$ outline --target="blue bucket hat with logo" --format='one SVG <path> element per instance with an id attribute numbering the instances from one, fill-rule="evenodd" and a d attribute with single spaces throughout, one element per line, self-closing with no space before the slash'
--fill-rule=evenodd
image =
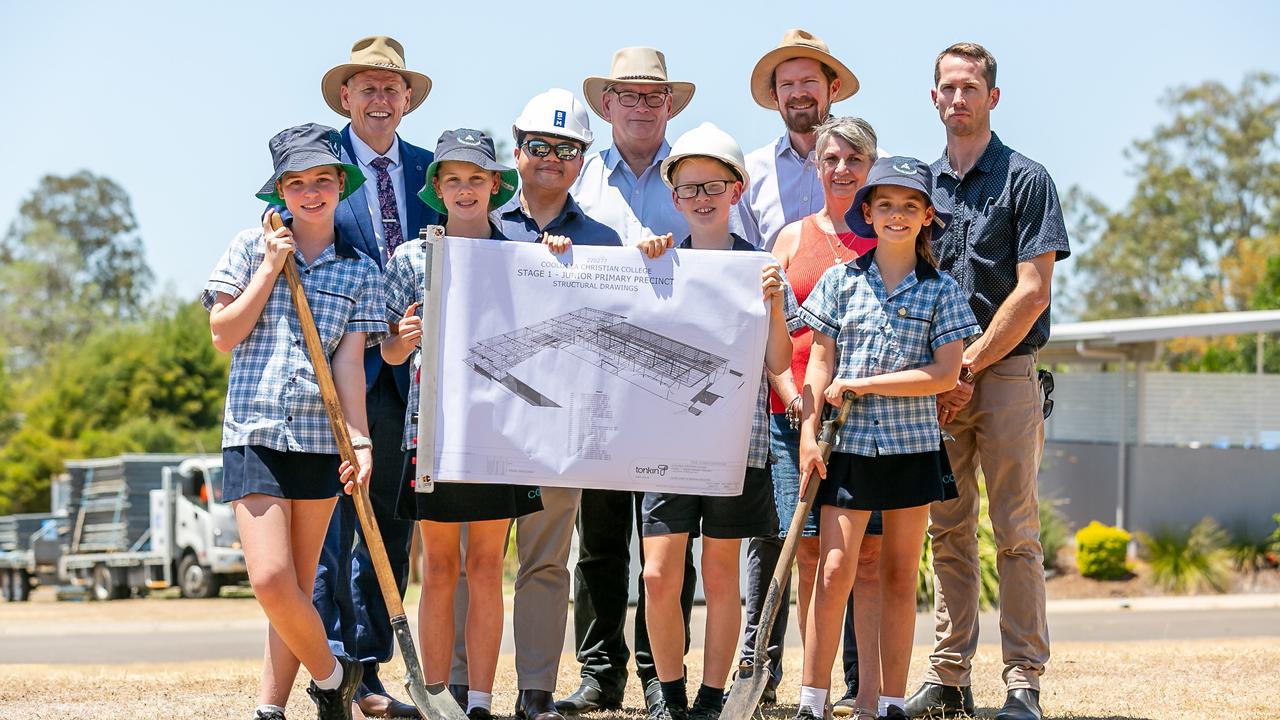
<path id="1" fill-rule="evenodd" d="M 875 229 L 870 223 L 866 222 L 862 207 L 873 188 L 878 186 L 893 185 L 919 190 L 932 207 L 933 174 L 929 165 L 915 158 L 903 156 L 895 156 L 878 159 L 869 172 L 867 181 L 856 194 L 852 205 L 845 215 L 846 224 L 854 234 L 864 238 L 876 238 Z M 941 211 L 935 206 L 934 219 L 935 237 L 949 224 L 951 217 L 950 213 Z"/>
<path id="2" fill-rule="evenodd" d="M 256 194 L 258 198 L 271 204 L 283 207 L 285 203 L 278 193 L 277 184 L 284 174 L 290 172 L 302 172 L 319 166 L 336 166 L 345 173 L 345 182 L 339 199 L 344 199 L 361 186 L 365 180 L 363 173 L 354 165 L 343 162 L 340 158 L 341 136 L 335 129 L 322 125 L 310 123 L 285 129 L 276 134 L 269 142 L 274 168 L 273 175 Z"/>
<path id="3" fill-rule="evenodd" d="M 519 184 L 519 176 L 516 170 L 497 162 L 494 142 L 488 135 L 478 130 L 462 128 L 443 132 L 437 142 L 434 157 L 425 174 L 425 184 L 418 194 L 421 200 L 436 211 L 447 215 L 447 209 L 435 189 L 433 181 L 442 162 L 459 161 L 474 164 L 487 171 L 499 173 L 500 177 L 499 191 L 490 198 L 489 209 L 500 207 L 513 197 Z"/>

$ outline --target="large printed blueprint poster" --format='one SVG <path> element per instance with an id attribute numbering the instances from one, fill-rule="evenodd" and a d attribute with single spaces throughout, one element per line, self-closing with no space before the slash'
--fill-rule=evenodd
<path id="1" fill-rule="evenodd" d="M 540 244 L 447 238 L 433 244 L 429 260 L 418 471 L 438 482 L 498 483 L 728 495 L 741 493 L 752 418 L 762 378 L 767 308 L 760 291 L 760 269 L 772 259 L 765 253 L 673 250 L 656 260 L 645 258 L 637 248 L 575 247 L 559 257 Z"/>

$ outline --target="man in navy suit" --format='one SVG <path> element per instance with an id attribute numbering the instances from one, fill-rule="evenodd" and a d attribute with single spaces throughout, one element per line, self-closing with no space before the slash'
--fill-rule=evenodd
<path id="1" fill-rule="evenodd" d="M 368 182 L 338 205 L 335 220 L 340 235 L 383 267 L 399 245 L 417 237 L 421 228 L 441 222 L 436 212 L 421 202 L 417 195 L 434 154 L 401 140 L 396 131 L 403 116 L 418 107 L 430 92 L 431 82 L 426 75 L 405 69 L 403 47 L 391 37 L 373 36 L 355 42 L 349 63 L 332 68 L 322 79 L 322 92 L 328 106 L 351 121 L 342 131 L 341 160 L 358 165 Z M 312 599 L 326 624 L 331 645 L 362 661 L 365 676 L 356 698 L 362 712 L 369 717 L 418 717 L 415 707 L 392 699 L 378 677 L 378 664 L 391 660 L 395 643 L 387 612 L 350 495 L 341 497 L 323 549 Z M 384 363 L 377 347 L 366 350 L 367 413 L 375 463 L 368 493 L 402 598 L 407 584 L 413 522 L 396 519 L 394 512 L 402 471 L 401 437 L 408 398 L 408 363 L 393 367 Z"/>

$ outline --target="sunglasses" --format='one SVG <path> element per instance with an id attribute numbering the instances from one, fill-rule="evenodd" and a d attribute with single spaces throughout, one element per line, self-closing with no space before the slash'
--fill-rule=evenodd
<path id="1" fill-rule="evenodd" d="M 717 196 L 725 193 L 728 189 L 735 181 L 727 180 L 717 180 L 696 184 L 684 184 L 675 186 L 674 191 L 678 199 L 691 199 L 696 197 L 700 189 L 706 196 Z"/>
<path id="2" fill-rule="evenodd" d="M 637 106 L 643 97 L 646 107 L 655 109 L 661 107 L 665 102 L 670 93 L 666 91 L 643 93 L 631 91 L 619 91 L 609 87 L 609 91 L 617 95 L 619 103 L 624 107 L 631 108 Z"/>
<path id="3" fill-rule="evenodd" d="M 1038 381 L 1044 398 L 1044 402 L 1042 407 L 1043 419 L 1047 420 L 1053 412 L 1054 406 L 1054 400 L 1050 397 L 1054 390 L 1054 377 L 1051 371 L 1043 369 L 1038 369 Z"/>
<path id="4" fill-rule="evenodd" d="M 563 161 L 571 161 L 577 159 L 582 152 L 582 148 L 576 144 L 567 142 L 555 144 L 554 145 L 545 141 L 536 139 L 529 139 L 522 146 L 532 155 L 539 158 L 545 158 L 554 150 L 556 157 Z"/>

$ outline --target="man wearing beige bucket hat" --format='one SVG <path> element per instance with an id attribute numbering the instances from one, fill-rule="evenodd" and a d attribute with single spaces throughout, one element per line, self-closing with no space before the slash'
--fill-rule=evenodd
<path id="1" fill-rule="evenodd" d="M 406 68 L 403 45 L 388 36 L 370 36 L 354 42 L 348 62 L 333 67 L 322 77 L 321 92 L 331 110 L 351 120 L 341 132 L 341 160 L 357 166 L 369 181 L 339 204 L 334 220 L 341 237 L 373 259 L 382 269 L 399 244 L 417 237 L 420 228 L 439 222 L 437 213 L 417 198 L 433 153 L 402 140 L 396 131 L 403 116 L 420 106 L 431 90 L 431 80 L 424 74 Z M 357 701 L 365 715 L 376 717 L 417 717 L 416 708 L 392 699 L 378 678 L 378 664 L 392 659 L 394 639 L 365 542 L 353 542 L 361 531 L 350 496 L 340 499 L 324 544 L 312 600 L 325 623 L 331 645 L 359 659 L 364 666 L 364 682 L 357 692 Z M 367 413 L 375 454 L 370 496 L 384 544 L 402 595 L 406 587 L 413 522 L 394 517 L 403 456 L 398 452 L 408 398 L 409 365 L 385 365 L 376 346 L 366 351 L 365 361 Z"/>
<path id="2" fill-rule="evenodd" d="M 859 88 L 858 80 L 851 70 L 831 53 L 824 41 L 803 29 L 789 29 L 776 48 L 766 53 L 755 65 L 750 80 L 751 97 L 763 108 L 779 111 L 787 130 L 775 141 L 747 154 L 747 169 L 754 181 L 740 206 L 746 239 L 759 247 L 770 251 L 778 234 L 784 226 L 822 209 L 824 197 L 812 157 L 816 140 L 816 127 L 830 116 L 830 105 L 853 96 Z"/>
<path id="3" fill-rule="evenodd" d="M 583 93 L 589 108 L 612 126 L 612 146 L 587 158 L 571 193 L 588 216 L 616 231 L 624 244 L 638 244 L 653 236 L 670 234 L 678 240 L 690 234 L 687 221 L 675 207 L 661 173 L 661 164 L 672 150 L 665 137 L 668 120 L 686 108 L 696 89 L 692 83 L 668 79 L 664 53 L 652 48 L 634 47 L 616 51 L 609 76 L 590 76 L 583 81 Z M 631 578 L 630 548 L 635 526 L 629 518 L 638 517 L 642 493 L 583 489 L 577 524 L 580 556 L 574 572 L 574 622 L 577 658 L 582 663 L 580 688 L 555 706 L 561 713 L 572 714 L 619 707 L 625 690 L 629 652 L 624 636 Z M 644 687 L 647 705 L 658 703 L 660 695 L 645 624 L 642 584 L 633 633 L 637 673 Z M 692 554 L 686 554 L 683 605 L 686 638 L 696 579 Z"/>

